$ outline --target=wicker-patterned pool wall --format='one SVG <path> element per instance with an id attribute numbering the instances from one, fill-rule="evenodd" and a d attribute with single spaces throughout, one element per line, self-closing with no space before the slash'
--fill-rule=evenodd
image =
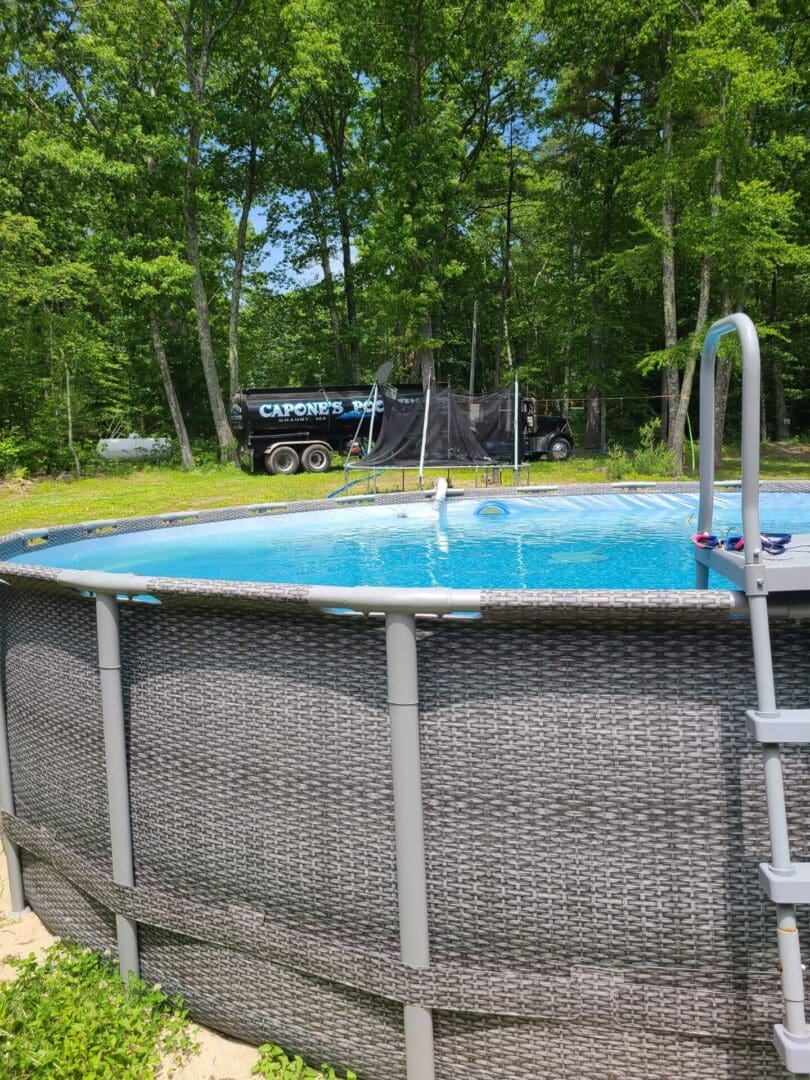
<path id="1" fill-rule="evenodd" d="M 758 889 L 757 866 L 769 849 L 759 747 L 745 733 L 744 712 L 756 700 L 744 596 L 728 592 L 525 592 L 343 589 L 222 583 L 71 573 L 0 561 L 0 797 L 16 907 L 26 901 L 56 934 L 119 953 L 121 967 L 183 994 L 192 1017 L 251 1042 L 274 1040 L 314 1061 L 354 1069 L 363 1080 L 581 1080 L 595 1076 L 630 1080 L 756 1080 L 783 1076 L 770 1036 L 781 1009 L 772 912 Z M 794 595 L 792 610 L 774 599 L 772 628 L 777 686 L 784 708 L 805 706 L 810 667 L 807 609 Z M 62 543 L 97 534 L 276 511 L 262 507 L 28 532 L 0 540 L 0 560 L 38 543 Z M 792 842 L 801 850 L 810 814 L 807 750 L 799 745 L 784 752 Z"/>

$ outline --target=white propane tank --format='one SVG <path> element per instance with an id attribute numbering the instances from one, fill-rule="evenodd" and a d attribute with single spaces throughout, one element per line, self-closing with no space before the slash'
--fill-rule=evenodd
<path id="1" fill-rule="evenodd" d="M 128 437 L 100 439 L 97 445 L 97 451 L 102 458 L 109 461 L 125 461 L 166 460 L 171 456 L 173 448 L 171 439 L 163 437 L 141 437 L 132 432 Z"/>

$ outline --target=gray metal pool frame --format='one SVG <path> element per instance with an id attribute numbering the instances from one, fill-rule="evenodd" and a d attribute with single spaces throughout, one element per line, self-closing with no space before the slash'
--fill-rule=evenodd
<path id="1" fill-rule="evenodd" d="M 770 1022 L 781 1007 L 769 903 L 760 894 L 756 867 L 769 845 L 758 746 L 745 731 L 744 714 L 754 696 L 746 596 L 728 591 L 540 591 L 355 589 L 168 579 L 58 570 L 0 561 L 0 804 L 15 910 L 29 903 L 55 933 L 118 952 L 122 975 L 133 971 L 184 995 L 192 1016 L 241 1038 L 276 1041 L 313 1059 L 355 1069 L 363 1080 L 514 1080 L 772 1078 L 783 1075 L 770 1042 Z M 1 561 L 41 543 L 286 511 L 335 509 L 333 502 L 262 506 L 106 522 L 16 534 L 0 541 Z M 810 663 L 807 597 L 791 595 L 789 603 L 770 598 L 775 670 L 785 707 L 805 705 Z M 791 838 L 800 845 L 810 811 L 806 747 L 785 752 Z M 377 497 L 379 503 L 425 500 L 417 494 Z M 808 492 L 810 483 L 763 486 Z M 696 485 L 664 484 L 657 490 L 694 490 Z"/>

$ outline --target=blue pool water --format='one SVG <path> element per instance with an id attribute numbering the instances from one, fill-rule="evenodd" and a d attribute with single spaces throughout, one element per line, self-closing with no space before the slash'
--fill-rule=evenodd
<path id="1" fill-rule="evenodd" d="M 688 494 L 598 494 L 590 495 L 518 499 L 450 500 L 441 516 L 430 503 L 343 507 L 328 511 L 284 514 L 105 537 L 30 551 L 14 561 L 55 567 L 139 573 L 145 575 L 308 584 L 426 586 L 469 588 L 604 588 L 687 589 L 694 587 L 694 559 L 690 537 L 696 530 L 697 496 Z M 763 530 L 810 533 L 810 494 L 762 493 L 761 512 Z M 740 495 L 725 494 L 716 496 L 714 526 L 716 533 L 740 529 Z M 718 579 L 712 587 L 728 587 Z"/>

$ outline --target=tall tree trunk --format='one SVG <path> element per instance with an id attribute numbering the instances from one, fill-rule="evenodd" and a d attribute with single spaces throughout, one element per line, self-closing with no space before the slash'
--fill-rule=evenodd
<path id="1" fill-rule="evenodd" d="M 732 366 L 730 358 L 719 356 L 716 367 L 714 434 L 714 464 L 716 471 L 722 467 L 722 450 Z M 727 282 L 723 282 L 722 317 L 729 315 L 735 307 Z M 749 113 L 749 122 L 746 135 L 746 140 L 750 148 L 753 137 L 756 110 L 754 106 Z M 736 299 L 737 310 L 744 308 L 747 283 L 744 275 L 739 295 Z M 714 217 L 719 211 L 718 198 L 713 199 L 712 213 Z M 723 116 L 725 113 L 725 96 L 728 83 L 722 85 Z M 721 188 L 720 183 L 715 183 L 719 198 Z M 717 176 L 717 166 L 720 155 L 716 157 L 715 181 Z"/>
<path id="2" fill-rule="evenodd" d="M 247 233 L 252 203 L 255 191 L 257 168 L 257 147 L 253 142 L 249 150 L 244 195 L 237 235 L 230 303 L 229 322 L 229 355 L 230 399 L 234 398 L 240 386 L 239 359 L 239 318 Z"/>
<path id="3" fill-rule="evenodd" d="M 725 428 L 725 423 L 732 368 L 732 360 L 726 356 L 719 356 L 716 362 L 715 396 L 714 433 L 714 464 L 716 471 L 722 467 L 722 446 Z M 731 313 L 733 305 L 731 296 L 728 291 L 724 289 L 721 315 L 725 316 Z"/>
<path id="4" fill-rule="evenodd" d="M 714 464 L 715 470 L 720 470 L 722 466 L 722 445 L 725 429 L 725 423 L 732 366 L 731 358 L 725 357 L 718 357 L 716 366 L 714 427 L 715 431 Z"/>
<path id="5" fill-rule="evenodd" d="M 469 393 L 471 397 L 475 392 L 475 379 L 477 355 L 478 314 L 479 299 L 476 297 L 473 304 L 472 325 L 471 352 L 470 372 L 469 381 Z"/>
<path id="6" fill-rule="evenodd" d="M 344 352 L 348 345 L 348 373 L 353 382 L 358 382 L 360 378 L 360 354 L 357 327 L 357 309 L 354 267 L 351 248 L 351 225 L 345 181 L 346 129 L 348 115 L 340 109 L 335 110 L 330 100 L 322 100 L 316 111 L 320 123 L 321 135 L 328 154 L 330 181 L 337 215 L 340 238 L 344 300 L 346 312 L 345 335 L 342 346 Z"/>
<path id="7" fill-rule="evenodd" d="M 770 346 L 767 351 L 772 353 L 771 365 L 771 380 L 773 400 L 774 436 L 777 441 L 784 441 L 790 437 L 790 428 L 786 406 L 782 357 L 778 345 Z M 768 309 L 768 321 L 772 326 L 776 319 L 778 295 L 778 285 L 777 274 L 772 275 Z"/>
<path id="8" fill-rule="evenodd" d="M 511 378 L 514 374 L 514 370 L 515 366 L 509 330 L 508 318 L 504 317 L 504 340 L 507 362 Z"/>
<path id="9" fill-rule="evenodd" d="M 674 350 L 678 343 L 674 243 L 674 202 L 670 172 L 672 152 L 672 122 L 670 112 L 666 111 L 663 123 L 663 144 L 665 167 L 664 187 L 662 207 L 662 229 L 664 240 L 662 255 L 662 288 L 665 350 Z M 676 361 L 666 364 L 663 383 L 664 400 L 662 406 L 662 433 L 670 449 L 674 449 L 674 425 L 669 424 L 669 418 L 674 414 L 676 401 L 680 391 L 678 367 Z"/>
<path id="10" fill-rule="evenodd" d="M 699 302 L 694 334 L 682 379 L 674 420 L 674 428 L 672 446 L 674 465 L 674 472 L 677 477 L 682 471 L 686 423 L 697 364 L 701 353 L 703 338 L 707 323 L 710 294 L 710 264 L 707 256 L 701 260 Z"/>
<path id="11" fill-rule="evenodd" d="M 514 159 L 511 132 L 510 130 L 509 162 L 506 207 L 503 253 L 503 268 L 500 295 L 499 340 L 495 371 L 494 385 L 497 390 L 500 383 L 500 369 L 505 341 L 508 348 L 507 319 L 507 303 L 510 295 L 511 263 L 512 209 L 514 178 Z"/>
<path id="12" fill-rule="evenodd" d="M 425 344 L 418 348 L 416 354 L 416 361 L 417 369 L 421 372 L 422 390 L 426 390 L 429 384 L 435 381 L 435 366 L 433 348 Z M 421 328 L 421 334 L 424 339 L 430 339 L 433 333 L 432 320 L 432 315 L 428 313 Z"/>
<path id="13" fill-rule="evenodd" d="M 587 393 L 587 404 L 585 438 L 586 449 L 604 449 L 603 427 L 601 417 L 602 374 L 604 366 L 604 338 L 603 333 L 604 305 L 597 280 L 596 297 L 593 308 L 593 322 L 590 335 L 591 346 L 590 377 Z M 607 165 L 602 202 L 602 224 L 601 255 L 606 257 L 611 247 L 615 192 L 618 178 L 616 168 L 617 150 L 621 142 L 621 129 L 624 105 L 623 85 L 617 84 L 613 91 L 607 143 L 608 153 L 606 157 Z M 617 71 L 616 78 L 621 78 L 623 71 Z"/>
<path id="14" fill-rule="evenodd" d="M 72 404 L 71 381 L 70 371 L 61 349 L 60 354 L 64 363 L 66 392 L 67 424 L 67 429 L 68 447 L 74 461 L 76 477 L 81 479 L 81 465 L 75 447 L 73 436 L 73 421 Z"/>
<path id="15" fill-rule="evenodd" d="M 170 411 L 180 450 L 182 466 L 185 469 L 193 469 L 195 465 L 187 430 L 176 394 L 166 354 L 159 322 L 151 306 L 147 311 L 147 317 L 155 358 L 160 371 Z"/>
<path id="16" fill-rule="evenodd" d="M 601 449 L 602 442 L 601 433 L 601 391 L 599 383 L 599 376 L 602 366 L 602 336 L 600 324 L 593 324 L 590 336 L 591 342 L 590 379 L 586 396 L 585 441 L 585 448 L 592 450 Z M 596 303 L 595 308 L 595 315 L 600 319 L 602 311 L 601 303 Z"/>
<path id="17" fill-rule="evenodd" d="M 782 356 L 775 348 L 771 364 L 772 387 L 774 407 L 774 432 L 776 441 L 784 441 L 790 438 L 791 432 L 787 410 L 785 397 Z"/>
<path id="18" fill-rule="evenodd" d="M 760 441 L 767 442 L 769 438 L 769 433 L 768 417 L 766 405 L 767 401 L 767 396 L 764 391 L 764 383 L 760 394 Z"/>
<path id="19" fill-rule="evenodd" d="M 360 378 L 360 357 L 357 327 L 357 310 L 353 264 L 351 250 L 351 237 L 350 222 L 342 191 L 338 204 L 338 219 L 341 237 L 341 249 L 343 272 L 343 285 L 345 301 L 351 377 L 354 382 L 358 382 Z"/>
<path id="20" fill-rule="evenodd" d="M 406 119 L 407 128 L 413 139 L 423 123 L 423 90 L 422 83 L 425 67 L 422 50 L 423 42 L 422 38 L 424 6 L 421 0 L 403 7 L 405 14 L 409 79 Z M 423 390 L 435 380 L 435 361 L 432 347 L 424 343 L 433 337 L 432 313 L 429 307 L 425 314 L 420 330 L 422 342 L 416 351 L 416 363 L 421 375 Z M 417 165 L 413 172 L 413 183 L 406 204 L 406 211 L 416 219 L 422 214 L 420 174 Z M 424 253 L 419 250 L 411 260 L 414 282 L 418 281 L 426 266 Z"/>
<path id="21" fill-rule="evenodd" d="M 174 6 L 163 2 L 182 31 L 185 69 L 193 102 L 188 124 L 188 140 L 184 192 L 184 217 L 186 229 L 186 258 L 192 270 L 192 284 L 200 353 L 221 460 L 231 460 L 237 464 L 236 444 L 229 424 L 220 386 L 210 325 L 209 305 L 202 272 L 199 235 L 197 191 L 201 138 L 200 119 L 203 113 L 208 65 L 213 44 L 237 14 L 243 0 L 233 0 L 220 22 L 214 26 L 209 13 L 203 15 L 199 51 L 196 51 L 193 21 L 197 14 L 194 4 L 189 5 L 181 18 Z"/>
<path id="22" fill-rule="evenodd" d="M 437 380 L 441 377 L 442 370 L 441 366 L 442 362 L 442 340 L 444 332 L 444 311 L 442 302 L 439 300 L 432 314 L 432 333 L 435 339 L 439 342 L 433 350 L 434 360 L 434 373 Z"/>
<path id="23" fill-rule="evenodd" d="M 200 137 L 196 121 L 190 125 L 188 155 L 186 169 L 185 195 L 186 253 L 188 262 L 193 272 L 193 292 L 201 359 L 220 453 L 220 459 L 236 461 L 235 442 L 228 421 L 218 375 L 210 325 L 209 304 L 202 273 L 197 212 L 197 174 L 198 170 Z"/>
<path id="24" fill-rule="evenodd" d="M 333 276 L 332 272 L 327 230 L 317 193 L 311 188 L 308 193 L 313 214 L 313 229 L 321 263 L 333 342 L 336 371 L 340 377 L 355 382 L 351 368 L 347 370 L 343 354 L 341 325 Z"/>
<path id="25" fill-rule="evenodd" d="M 667 369 L 661 372 L 660 384 L 661 402 L 660 410 L 661 428 L 661 437 L 666 440 L 669 446 L 670 418 L 670 411 L 669 406 L 670 402 L 668 376 Z"/>
<path id="26" fill-rule="evenodd" d="M 700 357 L 708 316 L 711 280 L 711 265 L 709 257 L 705 255 L 701 260 L 700 275 L 700 289 L 697 319 L 690 352 L 682 379 L 675 420 L 675 430 L 672 442 L 674 475 L 680 475 L 683 467 L 683 450 L 686 423 L 697 362 Z M 711 193 L 710 217 L 715 218 L 719 213 L 719 197 L 722 189 L 723 169 L 723 157 L 718 153 L 715 157 Z"/>

